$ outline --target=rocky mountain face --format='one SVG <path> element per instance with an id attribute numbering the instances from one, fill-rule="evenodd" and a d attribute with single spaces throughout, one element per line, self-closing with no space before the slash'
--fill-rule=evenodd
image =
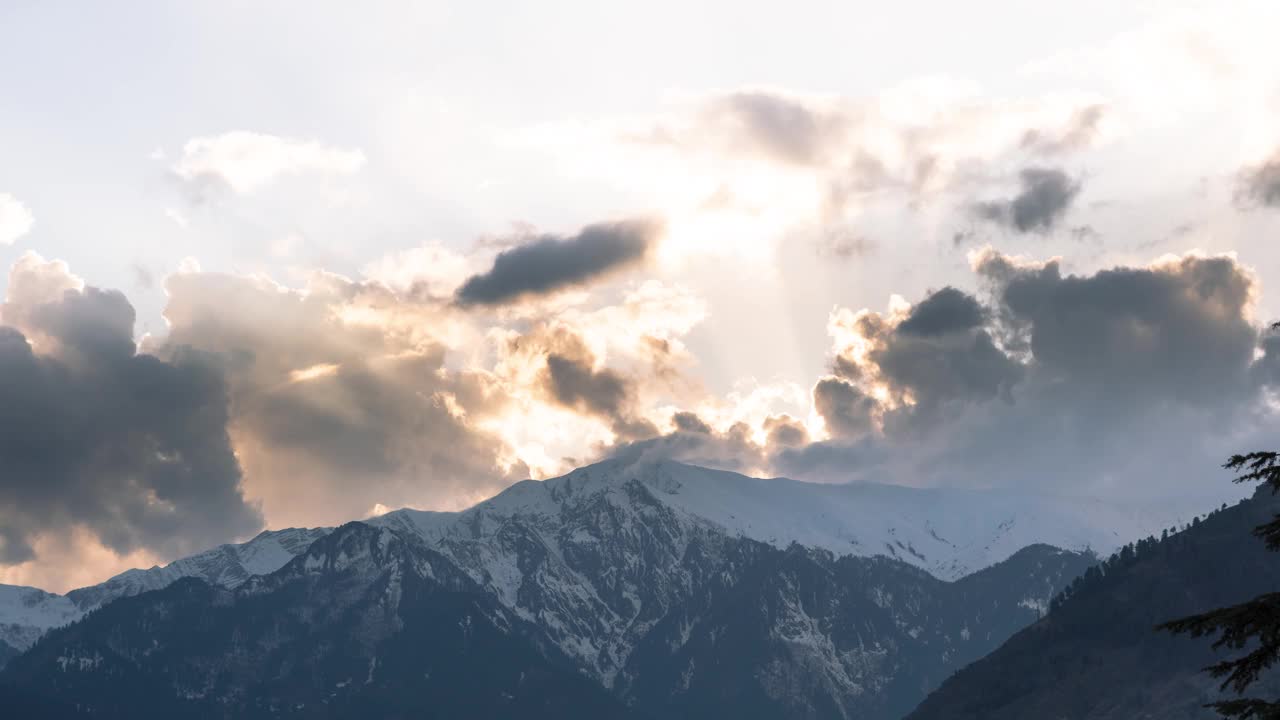
<path id="1" fill-rule="evenodd" d="M 63 596 L 34 588 L 0 585 L 0 668 L 4 667 L 8 658 L 28 648 L 49 629 L 63 626 L 82 617 L 88 612 L 115 599 L 163 588 L 183 577 L 199 577 L 221 587 L 234 588 L 252 576 L 272 572 L 303 551 L 313 542 L 329 533 L 329 528 L 305 529 L 295 528 L 262 533 L 246 543 L 224 545 L 174 562 L 162 567 L 129 570 L 100 584 L 71 591 Z"/>
<path id="2" fill-rule="evenodd" d="M 1100 567 L 1089 571 L 1047 616 L 1013 636 L 995 652 L 955 674 L 910 715 L 911 720 L 1010 720 L 1041 717 L 1068 720 L 1124 720 L 1147 718 L 1166 720 L 1208 720 L 1219 716 L 1203 704 L 1234 695 L 1219 693 L 1217 682 L 1199 670 L 1237 652 L 1214 653 L 1208 639 L 1192 639 L 1153 630 L 1159 623 L 1247 600 L 1280 587 L 1280 556 L 1267 550 L 1251 530 L 1280 512 L 1280 499 L 1264 488 L 1253 498 L 1214 513 L 1185 530 L 1161 540 L 1152 539 L 1123 550 Z M 1272 675 L 1249 691 L 1270 699 L 1280 695 L 1280 677 Z"/>
<path id="3" fill-rule="evenodd" d="M 665 463 L 639 466 L 597 465 L 547 483 L 523 483 L 463 514 L 397 512 L 329 534 L 275 572 L 246 580 L 231 589 L 193 579 L 108 604 L 69 627 L 51 632 L 6 669 L 0 680 L 29 697 L 70 699 L 104 717 L 138 715 L 139 693 L 148 688 L 146 712 L 235 717 L 325 717 L 376 711 L 379 716 L 556 717 L 704 718 L 713 713 L 742 718 L 899 718 L 953 671 L 980 657 L 1039 616 L 1054 593 L 1093 562 L 1093 555 L 1037 545 L 951 583 L 894 557 L 868 557 L 793 543 L 764 542 L 690 509 L 690 497 L 708 493 L 697 472 Z"/>
<path id="4" fill-rule="evenodd" d="M 758 678 L 773 702 L 743 701 L 743 717 L 773 717 L 801 710 L 777 705 L 810 695 L 795 685 L 805 670 L 790 678 L 769 678 L 769 674 L 822 663 L 821 675 L 830 681 L 816 691 L 828 696 L 840 714 L 813 717 L 867 716 L 867 712 L 905 712 L 951 670 L 995 647 L 999 640 L 1037 617 L 1056 588 L 1084 570 L 1092 556 L 1031 547 L 996 574 L 1026 573 L 1015 586 L 984 584 L 987 572 L 951 585 L 893 557 L 859 557 L 847 549 L 871 544 L 872 529 L 845 526 L 846 555 L 791 542 L 783 550 L 770 543 L 746 539 L 744 531 L 762 526 L 749 518 L 765 513 L 739 501 L 733 527 L 707 517 L 711 497 L 721 497 L 728 506 L 751 490 L 730 483 L 771 483 L 668 462 L 638 465 L 602 463 L 544 483 L 522 483 L 460 515 L 400 511 L 371 521 L 420 535 L 522 618 L 547 629 L 550 638 L 590 676 L 634 704 L 674 717 L 690 702 L 690 717 L 700 717 L 699 686 L 690 685 L 700 659 L 708 669 L 720 662 L 716 656 L 733 654 L 719 640 L 741 638 L 758 628 L 775 628 L 778 635 L 760 638 L 773 648 L 773 671 L 764 665 L 743 677 Z M 799 649 L 785 625 L 787 616 L 800 625 L 813 624 L 825 643 L 807 649 L 815 655 L 797 665 Z M 689 677 L 672 678 L 659 688 L 646 681 L 653 669 L 679 660 Z M 772 603 L 766 619 L 724 608 L 739 598 Z M 801 533 L 806 519 L 776 495 L 771 516 L 791 518 Z M 831 638 L 842 617 L 867 624 L 867 631 Z M 906 671 L 920 674 L 913 685 L 875 685 Z M 700 631 L 713 639 L 696 658 L 696 645 L 685 647 Z M 818 586 L 835 594 L 816 607 L 809 602 Z M 951 598 L 968 603 L 965 611 L 949 612 Z M 714 618 L 732 622 L 752 621 L 730 629 L 717 626 Z M 984 602 L 1002 606 L 984 622 Z M 901 665 L 878 668 L 884 654 Z M 986 627 L 998 617 L 1008 621 L 1003 627 Z M 808 486 L 829 497 L 828 486 Z M 775 584 L 788 575 L 795 577 L 790 585 Z M 943 627 L 932 620 L 943 616 L 951 622 Z"/>
<path id="5" fill-rule="evenodd" d="M 4 671 L 9 690 L 74 706 L 61 711 L 69 716 L 136 718 L 378 717 L 383 718 L 624 718 L 631 713 L 605 690 L 577 673 L 540 633 L 509 612 L 448 561 L 413 536 L 354 523 L 336 530 L 278 571 L 229 589 L 186 577 L 164 589 L 118 600 L 68 627 L 52 631 Z"/>

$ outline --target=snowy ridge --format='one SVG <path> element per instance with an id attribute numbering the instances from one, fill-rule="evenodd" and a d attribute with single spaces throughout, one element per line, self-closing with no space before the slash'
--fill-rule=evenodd
<path id="1" fill-rule="evenodd" d="M 1140 537 L 1154 535 L 1192 513 L 1147 504 L 1126 506 L 1094 500 L 1012 492 L 945 489 L 924 489 L 874 484 L 817 484 L 784 479 L 762 479 L 664 461 L 638 477 L 658 491 L 664 502 L 723 527 L 732 534 L 784 547 L 793 543 L 829 550 L 837 555 L 888 556 L 916 566 L 943 580 L 955 580 L 1004 560 L 1028 545 L 1044 544 L 1075 551 L 1090 551 L 1104 556 Z M 1202 502 L 1189 507 L 1203 510 Z"/>
<path id="2" fill-rule="evenodd" d="M 1106 553 L 1137 537 L 1157 533 L 1177 519 L 1177 513 L 1114 507 L 1099 502 L 1007 493 L 917 489 L 877 485 L 827 485 L 780 479 L 759 479 L 667 461 L 638 463 L 611 459 L 552 480 L 519 482 L 495 497 L 459 513 L 399 510 L 367 522 L 418 534 L 523 618 L 547 628 L 559 647 L 609 688 L 623 677 L 637 642 L 673 607 L 685 601 L 698 578 L 717 571 L 730 541 L 745 537 L 785 549 L 794 543 L 843 555 L 889 557 L 911 564 L 941 579 L 953 580 L 998 563 L 1034 543 Z M 690 564 L 691 551 L 702 560 Z"/>
<path id="3" fill-rule="evenodd" d="M 19 650 L 26 650 L 47 630 L 74 622 L 93 609 L 115 599 L 165 587 L 182 577 L 200 577 L 214 584 L 233 589 L 252 576 L 273 572 L 304 551 L 315 540 L 328 534 L 329 528 L 305 529 L 292 528 L 276 531 L 265 531 L 248 542 L 237 544 L 226 544 L 168 564 L 147 569 L 130 569 L 100 584 L 71 591 L 63 596 L 33 588 L 0 585 L 0 640 Z"/>
<path id="4" fill-rule="evenodd" d="M 227 544 L 160 566 L 144 569 L 132 569 L 115 576 L 101 584 L 71 591 L 67 596 L 86 611 L 117 598 L 162 588 L 183 577 L 200 577 L 213 584 L 233 589 L 250 577 L 275 571 L 308 547 L 311 543 L 331 532 L 330 528 L 291 528 L 275 531 L 265 531 L 246 543 Z"/>
<path id="5" fill-rule="evenodd" d="M 77 619 L 84 613 L 69 598 L 31 587 L 0 585 L 0 641 L 18 650 L 25 650 L 48 628 L 64 625 Z"/>
<path id="6" fill-rule="evenodd" d="M 954 580 L 1004 560 L 1026 546 L 1040 544 L 1105 555 L 1138 538 L 1156 534 L 1205 508 L 1203 499 L 1162 506 L 1148 502 L 1127 506 L 1095 500 L 1000 491 L 913 488 L 878 484 L 821 484 L 779 478 L 763 479 L 669 461 L 636 464 L 612 459 L 551 480 L 519 482 L 493 498 L 460 513 L 399 510 L 369 522 L 413 530 L 431 543 L 450 537 L 482 537 L 498 531 L 510 518 L 555 519 L 567 504 L 604 493 L 632 479 L 644 484 L 667 506 L 693 521 L 708 522 L 734 535 L 784 548 L 794 543 L 843 555 L 894 557 L 945 580 Z"/>

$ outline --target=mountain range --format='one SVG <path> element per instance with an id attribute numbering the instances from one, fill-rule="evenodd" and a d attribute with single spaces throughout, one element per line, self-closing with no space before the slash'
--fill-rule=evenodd
<path id="1" fill-rule="evenodd" d="M 1095 561 L 1094 551 L 1110 551 L 1126 540 L 1169 525 L 1169 512 L 1041 496 L 765 480 L 669 462 L 632 463 L 618 460 L 590 466 L 549 481 L 526 481 L 460 514 L 401 510 L 336 529 L 283 530 L 61 596 L 23 588 L 0 596 L 11 659 L 0 681 L 32 703 L 58 698 L 100 716 L 169 717 L 177 712 L 214 717 L 330 717 L 358 707 L 378 707 L 386 718 L 467 707 L 471 717 L 706 717 L 711 711 L 744 718 L 900 718 L 949 675 L 990 652 L 1045 612 L 1050 598 Z M 465 704 L 480 695 L 503 700 L 483 707 Z"/>

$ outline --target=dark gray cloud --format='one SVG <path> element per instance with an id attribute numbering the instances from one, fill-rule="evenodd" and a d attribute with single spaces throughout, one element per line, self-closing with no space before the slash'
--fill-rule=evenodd
<path id="1" fill-rule="evenodd" d="M 531 296 L 542 295 L 596 280 L 615 271 L 640 263 L 652 249 L 661 231 L 660 225 L 649 219 L 589 225 L 576 235 L 566 237 L 549 235 L 500 253 L 488 272 L 470 277 L 456 292 L 456 301 L 463 305 L 500 305 Z"/>
<path id="2" fill-rule="evenodd" d="M 883 344 L 872 352 L 870 357 L 893 395 L 904 400 L 909 398 L 913 403 L 912 415 L 917 416 L 950 401 L 986 400 L 1007 395 L 1010 389 L 1022 377 L 1022 367 L 997 346 L 989 332 L 979 329 L 924 337 L 896 332 L 884 338 Z"/>
<path id="3" fill-rule="evenodd" d="M 834 438 L 853 438 L 868 434 L 875 427 L 875 418 L 878 411 L 879 403 L 850 382 L 840 378 L 832 377 L 820 380 L 813 389 L 813 400 L 815 409 L 823 419 L 828 431 Z"/>
<path id="4" fill-rule="evenodd" d="M 560 354 L 552 353 L 546 357 L 547 386 L 555 400 L 564 406 L 576 408 L 588 413 L 609 417 L 617 417 L 629 401 L 631 390 L 626 380 L 618 373 L 608 369 L 594 370 L 583 361 Z"/>
<path id="5" fill-rule="evenodd" d="M 897 330 L 903 334 L 922 336 L 934 336 L 958 330 L 967 330 L 980 326 L 984 320 L 984 310 L 976 298 L 953 287 L 946 287 L 932 293 L 913 307 L 908 318 L 898 325 Z"/>
<path id="6" fill-rule="evenodd" d="M 134 311 L 122 294 L 94 289 L 66 289 L 57 299 L 22 294 L 40 287 L 40 278 L 13 278 L 0 317 L 21 327 L 0 325 L 0 480 L 0 565 L 31 560 L 33 540 L 45 533 L 66 534 L 70 526 L 83 526 L 107 547 L 122 554 L 143 548 L 170 557 L 256 532 L 264 522 L 258 509 L 244 500 L 241 469 L 229 443 L 227 390 L 217 369 L 197 352 L 176 353 L 168 361 L 136 352 L 132 337 Z M 51 266 L 28 263 L 14 272 L 46 270 Z"/>
<path id="7" fill-rule="evenodd" d="M 1224 393 L 1240 392 L 1242 375 L 1252 361 L 1259 333 L 1245 313 L 1254 287 L 1251 278 L 1234 259 L 1189 257 L 1162 268 L 1113 268 L 1088 276 L 1063 275 L 1058 262 L 1049 262 L 1039 268 L 1009 271 L 1006 259 L 990 255 L 976 266 L 979 274 L 1002 281 L 997 300 L 1010 326 L 1024 337 L 1035 359 L 1035 371 L 1045 378 L 1066 378 L 1079 386 L 1094 388 L 1111 396 L 1154 395 L 1220 403 Z"/>
<path id="8" fill-rule="evenodd" d="M 914 422 L 931 418 L 945 405 L 1008 396 L 1010 388 L 1022 378 L 1023 367 L 998 346 L 986 322 L 990 314 L 974 297 L 949 286 L 931 293 L 914 306 L 907 317 L 896 323 L 875 314 L 860 316 L 855 330 L 867 343 L 866 352 L 860 358 L 839 354 L 832 367 L 845 380 L 878 384 L 888 393 L 897 409 L 885 413 L 885 422 Z M 832 385 L 826 389 L 833 392 L 838 389 Z M 869 397 L 861 401 L 876 404 Z M 859 410 L 868 414 L 877 414 L 870 410 Z"/>
<path id="9" fill-rule="evenodd" d="M 979 217 L 1011 228 L 1019 232 L 1048 232 L 1064 216 L 1082 189 L 1081 182 L 1072 178 L 1059 168 L 1030 167 L 1021 171 L 1019 178 L 1021 187 L 1017 195 L 1004 200 L 975 203 L 972 211 Z"/>
<path id="10" fill-rule="evenodd" d="M 695 413 L 686 411 L 675 412 L 672 419 L 678 432 L 683 432 L 709 434 L 713 432 L 712 428 Z"/>
<path id="11" fill-rule="evenodd" d="M 1273 333 L 1262 333 L 1249 314 L 1256 288 L 1250 272 L 1233 258 L 1189 256 L 1147 267 L 1118 267 L 1084 275 L 1065 274 L 1058 262 L 1030 264 L 987 250 L 974 266 L 992 293 L 976 315 L 957 291 L 932 293 L 901 321 L 872 314 L 859 316 L 851 329 L 864 339 L 857 356 L 836 357 L 839 378 L 819 382 L 814 402 L 832 430 L 833 440 L 776 452 L 770 459 L 776 471 L 816 479 L 896 479 L 928 484 L 1019 487 L 1123 494 L 1214 493 L 1218 466 L 1229 453 L 1267 441 L 1280 427 L 1264 396 L 1280 382 L 1280 344 Z M 863 397 L 872 385 L 888 390 L 888 399 L 868 412 L 879 413 L 880 423 L 870 434 L 841 432 L 837 413 L 819 404 L 819 398 Z M 969 310 L 937 315 L 962 319 L 928 325 L 945 331 L 935 336 L 902 331 L 913 318 L 934 316 L 927 306 L 940 303 Z M 863 392 L 859 396 L 836 384 L 841 382 Z"/>
<path id="12" fill-rule="evenodd" d="M 545 357 L 545 375 L 544 386 L 548 394 L 559 404 L 609 421 L 613 432 L 628 441 L 652 437 L 659 433 L 652 423 L 639 417 L 634 411 L 636 390 L 633 382 L 614 370 L 607 368 L 594 369 L 595 358 L 586 347 L 582 339 L 566 330 L 554 333 L 552 348 Z"/>
<path id="13" fill-rule="evenodd" d="M 1237 201 L 1244 205 L 1252 205 L 1275 208 L 1280 208 L 1280 150 L 1261 164 L 1244 169 L 1239 175 L 1236 189 Z"/>

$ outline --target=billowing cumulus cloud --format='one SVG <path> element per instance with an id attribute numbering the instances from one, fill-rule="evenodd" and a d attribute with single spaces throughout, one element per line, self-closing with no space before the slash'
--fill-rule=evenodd
<path id="1" fill-rule="evenodd" d="M 813 390 L 813 399 L 815 410 L 823 419 L 829 433 L 835 437 L 857 437 L 869 433 L 874 427 L 879 404 L 850 381 L 837 377 L 829 377 L 818 381 Z"/>
<path id="2" fill-rule="evenodd" d="M 1013 229 L 1021 233 L 1036 232 L 1047 232 L 1053 228 L 1069 209 L 1081 190 L 1082 183 L 1056 168 L 1028 167 L 1019 174 L 1020 189 L 1017 194 L 1007 199 L 976 203 L 973 207 L 974 214 L 981 218 Z"/>
<path id="3" fill-rule="evenodd" d="M 28 253 L 14 267 L 0 315 L 0 463 L 5 469 L 0 485 L 0 565 L 30 561 L 36 541 L 50 533 L 61 534 L 78 527 L 102 545 L 120 555 L 146 549 L 165 556 L 187 552 L 255 532 L 262 526 L 262 515 L 243 495 L 241 469 L 229 443 L 226 389 L 217 371 L 202 354 L 184 351 L 165 359 L 136 352 L 133 338 L 134 310 L 121 293 L 86 287 L 62 265 Z"/>
<path id="4" fill-rule="evenodd" d="M 990 329 L 984 326 L 985 311 L 973 296 L 949 287 L 933 292 L 904 315 L 887 317 L 865 311 L 859 313 L 837 312 L 830 321 L 832 335 L 854 343 L 838 349 L 834 370 L 841 376 L 884 398 L 882 411 L 887 412 L 886 421 L 900 422 L 905 418 L 922 419 L 950 403 L 1004 396 L 1021 375 L 1022 367 L 997 346 Z M 848 402 L 831 406 L 836 414 Z M 842 389 L 832 384 L 825 391 L 833 393 Z M 861 408 L 858 416 L 878 413 Z M 847 395 L 852 387 L 841 391 Z"/>
<path id="5" fill-rule="evenodd" d="M 171 168 L 173 174 L 189 188 L 195 198 L 201 199 L 209 193 L 227 190 L 239 194 L 251 193 L 267 186 L 282 176 L 306 173 L 347 174 L 360 170 L 367 160 L 361 150 L 330 146 L 314 140 L 305 140 L 249 131 L 232 131 L 218 135 L 193 137 L 184 144 L 181 156 Z"/>
<path id="6" fill-rule="evenodd" d="M 397 296 L 385 287 L 325 274 L 315 275 L 304 290 L 286 289 L 267 279 L 210 273 L 177 273 L 165 281 L 170 300 L 165 312 L 171 328 L 162 350 L 175 355 L 190 347 L 216 358 L 227 379 L 232 399 L 231 433 L 247 475 L 246 490 L 261 500 L 273 524 L 327 524 L 362 515 L 376 505 L 449 507 L 481 498 L 528 474 L 528 469 L 505 455 L 502 441 L 475 423 L 500 408 L 506 396 L 485 371 L 444 368 L 450 321 L 434 306 L 417 304 Z"/>
<path id="7" fill-rule="evenodd" d="M 660 224 L 650 220 L 631 220 L 590 225 L 571 237 L 548 235 L 500 253 L 489 271 L 469 277 L 456 292 L 456 300 L 463 305 L 499 305 L 530 296 L 544 295 L 599 279 L 615 271 L 640 263 L 653 248 L 661 230 Z"/>
<path id="8" fill-rule="evenodd" d="M 775 453 L 771 461 L 776 469 L 818 479 L 880 478 L 915 483 L 1051 488 L 1072 492 L 1210 491 L 1207 484 L 1221 459 L 1238 447 L 1253 446 L 1280 424 L 1264 398 L 1277 379 L 1275 358 L 1280 351 L 1272 333 L 1262 332 L 1250 314 L 1258 286 L 1252 274 L 1232 257 L 1187 255 L 1139 267 L 1118 267 L 1080 276 L 1064 273 L 1060 261 L 1030 262 L 987 250 L 974 254 L 974 270 L 988 291 L 985 301 L 952 288 L 936 291 L 911 307 L 896 307 L 889 313 L 839 311 L 832 317 L 836 376 L 817 383 L 813 398 L 833 440 Z"/>
<path id="9" fill-rule="evenodd" d="M 680 289 L 653 282 L 621 288 L 594 303 L 560 305 L 544 312 L 531 307 L 514 319 L 469 312 L 440 294 L 457 273 L 442 277 L 430 266 L 425 278 L 411 272 L 385 273 L 386 264 L 376 263 L 379 281 L 315 272 L 301 288 L 285 287 L 265 277 L 203 272 L 193 268 L 166 278 L 168 336 L 147 341 L 164 358 L 190 348 L 201 352 L 223 372 L 230 395 L 230 433 L 246 475 L 246 494 L 260 502 L 271 525 L 334 523 L 363 515 L 375 506 L 449 509 L 467 506 L 520 479 L 564 471 L 613 442 L 656 436 L 657 400 L 688 392 L 682 372 L 688 356 L 680 338 L 706 314 L 699 301 Z"/>
<path id="10" fill-rule="evenodd" d="M 898 326 L 898 330 L 906 335 L 927 336 L 935 336 L 958 330 L 966 330 L 977 327 L 984 322 L 984 310 L 976 298 L 952 287 L 946 287 L 931 294 L 912 308 L 910 315 Z"/>
<path id="11" fill-rule="evenodd" d="M 976 272 L 998 283 L 997 300 L 1012 333 L 1031 351 L 1037 372 L 1047 379 L 1065 378 L 1109 395 L 1159 397 L 1217 404 L 1248 388 L 1244 378 L 1258 341 L 1258 330 L 1247 316 L 1255 289 L 1253 277 L 1232 258 L 1191 256 L 1161 262 L 1145 268 L 1113 268 L 1088 276 L 1063 275 L 1059 261 L 1050 261 L 1039 267 L 1017 267 L 1005 256 L 987 252 L 977 256 Z"/>
<path id="12" fill-rule="evenodd" d="M 34 216 L 25 205 L 12 195 L 5 193 L 0 193 L 0 246 L 11 245 L 17 240 L 28 233 L 34 224 Z"/>
<path id="13" fill-rule="evenodd" d="M 133 346 L 133 312 L 122 295 L 86 287 L 64 265 L 25 255 L 13 269 L 4 306 L 0 420 L 45 429 L 0 434 L 0 451 L 8 464 L 56 481 L 44 485 L 9 480 L 0 499 L 5 565 L 27 561 L 63 527 L 80 528 L 76 545 L 162 559 L 268 526 L 333 524 L 385 507 L 459 508 L 526 477 L 545 477 L 609 455 L 665 457 L 753 473 L 832 481 L 860 479 L 920 484 L 1048 489 L 1084 493 L 1147 488 L 1192 488 L 1228 454 L 1278 426 L 1263 397 L 1280 381 L 1280 341 L 1258 328 L 1250 313 L 1259 288 L 1251 273 L 1232 257 L 1174 256 L 1152 264 L 1071 275 L 1060 260 L 1030 261 L 986 249 L 972 254 L 973 282 L 929 291 L 913 303 L 895 298 L 887 312 L 836 308 L 827 322 L 833 343 L 829 371 L 808 387 L 786 383 L 743 386 L 719 396 L 688 373 L 695 359 L 683 342 L 708 311 L 688 290 L 659 282 L 594 288 L 548 308 L 527 304 L 516 314 L 470 312 L 441 290 L 458 282 L 460 264 L 422 279 L 407 271 L 357 280 L 319 271 L 295 289 L 263 277 L 204 272 L 192 263 L 166 279 L 168 334 Z"/>

